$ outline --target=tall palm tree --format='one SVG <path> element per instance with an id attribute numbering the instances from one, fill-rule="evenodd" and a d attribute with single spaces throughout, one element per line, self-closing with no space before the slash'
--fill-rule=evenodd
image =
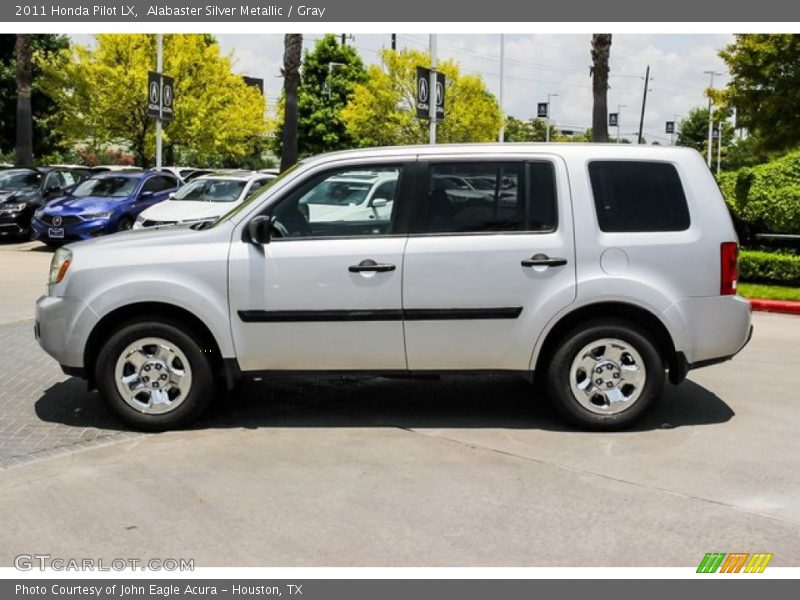
<path id="1" fill-rule="evenodd" d="M 17 97 L 16 120 L 16 155 L 15 162 L 17 166 L 29 167 L 33 165 L 31 88 L 32 82 L 31 39 L 31 34 L 16 34 L 15 48 Z"/>
<path id="2" fill-rule="evenodd" d="M 612 39 L 612 34 L 593 34 L 591 48 L 592 66 L 591 70 L 593 94 L 592 129 L 592 142 L 608 142 L 608 118 L 607 97 L 609 70 L 609 58 Z"/>
<path id="3" fill-rule="evenodd" d="M 282 136 L 282 146 L 281 171 L 286 170 L 297 162 L 298 156 L 298 103 L 297 94 L 300 81 L 300 69 L 302 49 L 302 34 L 284 34 L 284 52 L 282 74 L 284 78 L 284 118 Z"/>

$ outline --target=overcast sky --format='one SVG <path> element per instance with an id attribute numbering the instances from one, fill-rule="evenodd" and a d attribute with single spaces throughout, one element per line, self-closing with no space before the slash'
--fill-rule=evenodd
<path id="1" fill-rule="evenodd" d="M 724 63 L 718 56 L 719 50 L 734 38 L 728 35 L 616 34 L 612 41 L 610 85 L 608 96 L 609 111 L 614 113 L 621 104 L 620 135 L 630 137 L 638 128 L 646 66 L 650 64 L 652 81 L 649 87 L 644 127 L 645 137 L 650 141 L 669 142 L 669 136 L 664 133 L 665 121 L 684 115 L 693 107 L 706 104 L 703 94 L 710 78 L 702 72 L 712 69 L 725 74 L 716 81 L 723 85 L 727 80 Z M 537 102 L 544 102 L 548 93 L 559 95 L 552 100 L 552 115 L 561 128 L 583 129 L 590 125 L 592 98 L 589 74 L 591 35 L 531 34 L 527 35 L 506 35 L 504 105 L 506 113 L 519 118 L 529 118 L 535 114 Z M 237 73 L 264 78 L 268 103 L 271 107 L 279 95 L 282 83 L 279 74 L 283 50 L 283 35 L 216 35 L 224 52 L 233 54 Z M 500 35 L 441 35 L 438 43 L 440 59 L 453 58 L 463 71 L 481 74 L 492 92 L 499 95 Z M 366 63 L 378 63 L 380 48 L 390 46 L 390 35 L 357 35 L 346 43 L 355 46 Z M 429 36 L 421 34 L 398 34 L 398 47 L 426 50 Z M 319 35 L 304 36 L 304 47 L 310 48 Z M 77 42 L 86 43 L 89 36 L 73 36 Z"/>

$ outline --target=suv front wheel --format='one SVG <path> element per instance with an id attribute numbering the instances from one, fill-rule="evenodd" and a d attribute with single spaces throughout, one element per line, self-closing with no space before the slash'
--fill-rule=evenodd
<path id="1" fill-rule="evenodd" d="M 637 420 L 650 405 L 662 395 L 665 378 L 664 361 L 648 333 L 630 322 L 619 320 L 595 320 L 574 328 L 563 338 L 559 347 L 554 353 L 547 369 L 547 396 L 564 418 L 573 424 L 585 429 L 604 430 L 622 429 Z"/>
<path id="2" fill-rule="evenodd" d="M 184 426 L 199 417 L 212 399 L 215 387 L 208 353 L 204 353 L 194 337 L 173 325 L 157 321 L 140 321 L 123 326 L 110 337 L 100 351 L 95 369 L 95 378 L 101 395 L 112 410 L 127 423 L 139 429 L 158 431 Z"/>

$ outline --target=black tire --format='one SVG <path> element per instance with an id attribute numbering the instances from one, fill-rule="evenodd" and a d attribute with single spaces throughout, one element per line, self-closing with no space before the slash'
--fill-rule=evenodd
<path id="1" fill-rule="evenodd" d="M 199 340 L 192 332 L 161 321 L 153 320 L 141 320 L 124 325 L 110 336 L 99 352 L 95 367 L 95 380 L 101 396 L 112 411 L 128 424 L 137 429 L 151 431 L 161 431 L 184 427 L 199 418 L 213 399 L 216 388 L 213 365 L 210 355 L 202 351 Z M 185 355 L 191 369 L 192 381 L 184 400 L 170 412 L 159 414 L 147 414 L 136 409 L 124 400 L 117 388 L 115 378 L 115 371 L 117 360 L 122 352 L 133 342 L 148 337 L 161 338 L 174 345 Z"/>
<path id="2" fill-rule="evenodd" d="M 662 395 L 665 381 L 665 369 L 664 360 L 648 332 L 633 323 L 619 319 L 599 319 L 586 322 L 574 328 L 565 335 L 551 356 L 546 368 L 546 395 L 559 413 L 570 423 L 582 429 L 593 430 L 618 430 L 628 427 L 641 417 Z M 642 357 L 646 373 L 645 382 L 639 396 L 628 408 L 613 414 L 598 414 L 581 405 L 573 393 L 570 381 L 572 364 L 579 352 L 594 341 L 612 337 L 628 344 Z"/>
<path id="3" fill-rule="evenodd" d="M 116 231 L 118 232 L 122 231 L 126 231 L 132 229 L 134 222 L 130 217 L 125 216 L 120 219 L 118 223 Z"/>

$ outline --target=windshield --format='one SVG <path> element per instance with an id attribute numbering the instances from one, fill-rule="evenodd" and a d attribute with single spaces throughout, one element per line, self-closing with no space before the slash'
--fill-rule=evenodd
<path id="1" fill-rule="evenodd" d="M 137 186 L 138 178 L 119 176 L 94 178 L 86 180 L 77 186 L 71 195 L 78 197 L 86 197 L 90 196 L 101 197 L 126 197 L 131 195 Z"/>
<path id="2" fill-rule="evenodd" d="M 174 195 L 173 200 L 182 201 L 231 202 L 236 201 L 240 196 L 247 182 L 227 179 L 196 179 L 182 188 Z"/>
<path id="3" fill-rule="evenodd" d="M 283 172 L 274 179 L 268 182 L 254 193 L 248 195 L 245 200 L 217 219 L 217 220 L 204 227 L 208 227 L 216 225 L 228 219 L 247 207 L 251 203 L 256 199 L 262 196 L 262 192 L 274 186 L 277 182 L 282 180 L 298 168 L 303 162 L 299 162 L 294 165 Z"/>
<path id="4" fill-rule="evenodd" d="M 36 188 L 42 177 L 41 173 L 34 171 L 14 171 L 0 174 L 0 190 L 9 190 L 18 191 Z"/>

